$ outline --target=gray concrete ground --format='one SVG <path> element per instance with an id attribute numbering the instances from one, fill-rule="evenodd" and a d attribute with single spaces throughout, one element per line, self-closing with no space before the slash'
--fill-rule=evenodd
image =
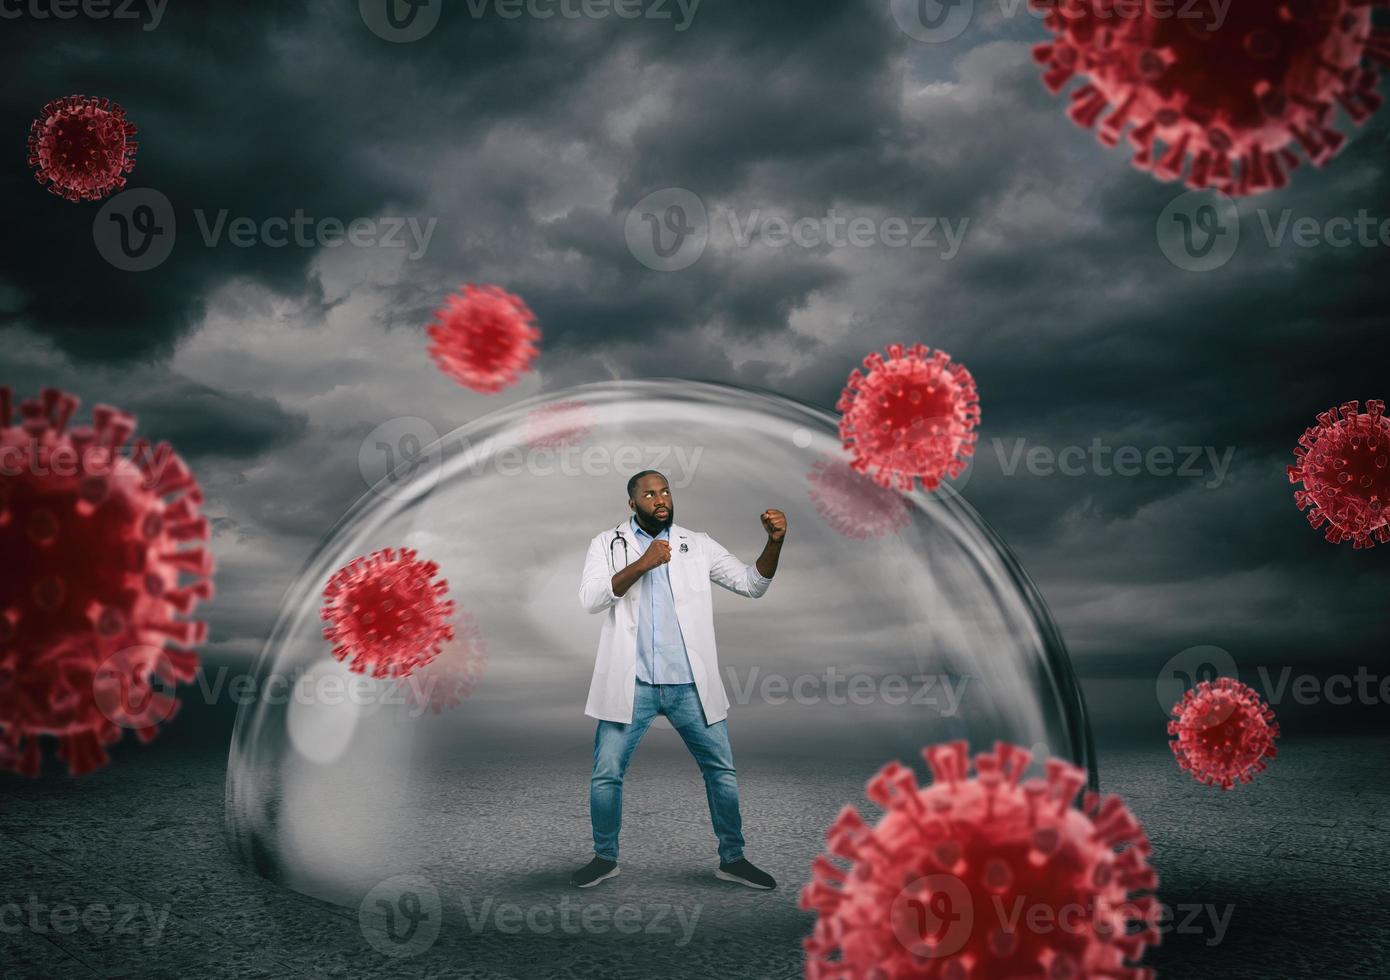
<path id="1" fill-rule="evenodd" d="M 291 892 L 237 865 L 221 838 L 225 752 L 216 740 L 181 747 L 172 739 L 122 753 L 113 766 L 88 778 L 0 779 L 0 973 L 9 978 L 98 977 L 476 977 L 481 978 L 800 977 L 801 941 L 813 920 L 795 902 L 825 828 L 845 801 L 876 813 L 861 797 L 865 772 L 835 771 L 831 765 L 739 763 L 750 856 L 780 879 L 778 891 L 760 894 L 718 881 L 702 786 L 693 763 L 668 752 L 639 750 L 628 784 L 621 876 L 597 889 L 578 893 L 564 884 L 570 869 L 588 858 L 584 760 L 557 760 L 552 771 L 530 773 L 505 808 L 469 805 L 466 774 L 435 780 L 429 798 L 412 802 L 440 812 L 438 840 L 424 842 L 438 860 L 421 871 L 439 896 L 441 915 L 410 927 Z M 1162 740 L 1146 750 L 1101 750 L 1102 788 L 1128 799 L 1154 840 L 1162 901 L 1175 912 L 1162 945 L 1145 960 L 1165 978 L 1382 977 L 1389 975 L 1390 831 L 1390 736 L 1283 738 L 1280 757 L 1256 783 L 1226 794 L 1199 786 L 1176 768 Z"/>

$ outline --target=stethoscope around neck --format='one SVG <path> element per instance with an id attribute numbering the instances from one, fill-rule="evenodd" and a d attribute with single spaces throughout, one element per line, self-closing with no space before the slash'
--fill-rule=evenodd
<path id="1" fill-rule="evenodd" d="M 615 546 L 621 542 L 624 554 L 624 568 L 626 568 L 630 561 L 629 545 L 623 532 L 623 525 L 619 524 L 614 530 L 613 537 L 609 544 L 610 558 L 610 567 L 615 574 L 617 569 L 614 551 Z"/>
<path id="2" fill-rule="evenodd" d="M 618 544 L 622 545 L 624 556 L 624 569 L 630 562 L 630 554 L 629 547 L 624 530 L 630 523 L 626 521 L 614 528 L 613 535 L 609 542 L 610 562 L 610 567 L 614 574 L 618 571 L 614 549 Z M 682 545 L 682 550 L 686 546 Z"/>

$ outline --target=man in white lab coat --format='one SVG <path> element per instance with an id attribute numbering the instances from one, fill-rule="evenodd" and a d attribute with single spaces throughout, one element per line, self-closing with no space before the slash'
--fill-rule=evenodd
<path id="1" fill-rule="evenodd" d="M 764 595 L 776 571 L 787 526 L 785 514 L 772 508 L 760 515 L 768 540 L 754 565 L 746 565 L 705 534 L 674 525 L 674 501 L 665 476 L 651 469 L 635 474 L 628 482 L 630 519 L 596 536 L 589 546 L 579 591 L 580 602 L 589 613 L 605 613 L 585 714 L 597 719 L 590 801 L 595 858 L 570 878 L 577 887 L 590 887 L 616 875 L 624 774 L 636 746 L 657 714 L 666 716 L 700 766 L 719 850 L 718 878 L 760 889 L 775 888 L 775 880 L 744 858 L 736 776 L 726 723 L 729 701 L 718 673 L 710 582 L 751 599 Z"/>

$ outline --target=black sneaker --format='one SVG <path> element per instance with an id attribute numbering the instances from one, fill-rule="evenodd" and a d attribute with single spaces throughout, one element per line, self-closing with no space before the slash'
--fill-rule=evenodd
<path id="1" fill-rule="evenodd" d="M 722 880 L 734 882 L 759 890 L 770 890 L 776 888 L 776 882 L 772 877 L 744 858 L 732 863 L 721 863 L 716 873 L 716 877 Z"/>
<path id="2" fill-rule="evenodd" d="M 570 878 L 570 884 L 582 888 L 587 888 L 595 886 L 606 880 L 619 875 L 619 868 L 616 862 L 600 858 L 596 856 L 586 866 L 572 874 Z"/>

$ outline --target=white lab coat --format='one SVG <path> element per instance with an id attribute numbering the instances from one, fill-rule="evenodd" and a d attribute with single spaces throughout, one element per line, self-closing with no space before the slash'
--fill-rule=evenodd
<path id="1" fill-rule="evenodd" d="M 726 719 L 729 702 L 719 671 L 713 623 L 711 581 L 744 597 L 759 598 L 772 582 L 722 547 L 708 535 L 672 524 L 669 530 L 671 557 L 668 567 L 676 615 L 707 725 Z M 590 613 L 605 613 L 585 713 L 594 718 L 627 724 L 631 722 L 636 679 L 636 634 L 639 611 L 638 603 L 645 585 L 644 575 L 621 598 L 612 593 L 611 578 L 625 563 L 625 557 L 636 562 L 642 551 L 627 520 L 593 538 L 588 549 L 579 590 L 580 605 Z"/>

